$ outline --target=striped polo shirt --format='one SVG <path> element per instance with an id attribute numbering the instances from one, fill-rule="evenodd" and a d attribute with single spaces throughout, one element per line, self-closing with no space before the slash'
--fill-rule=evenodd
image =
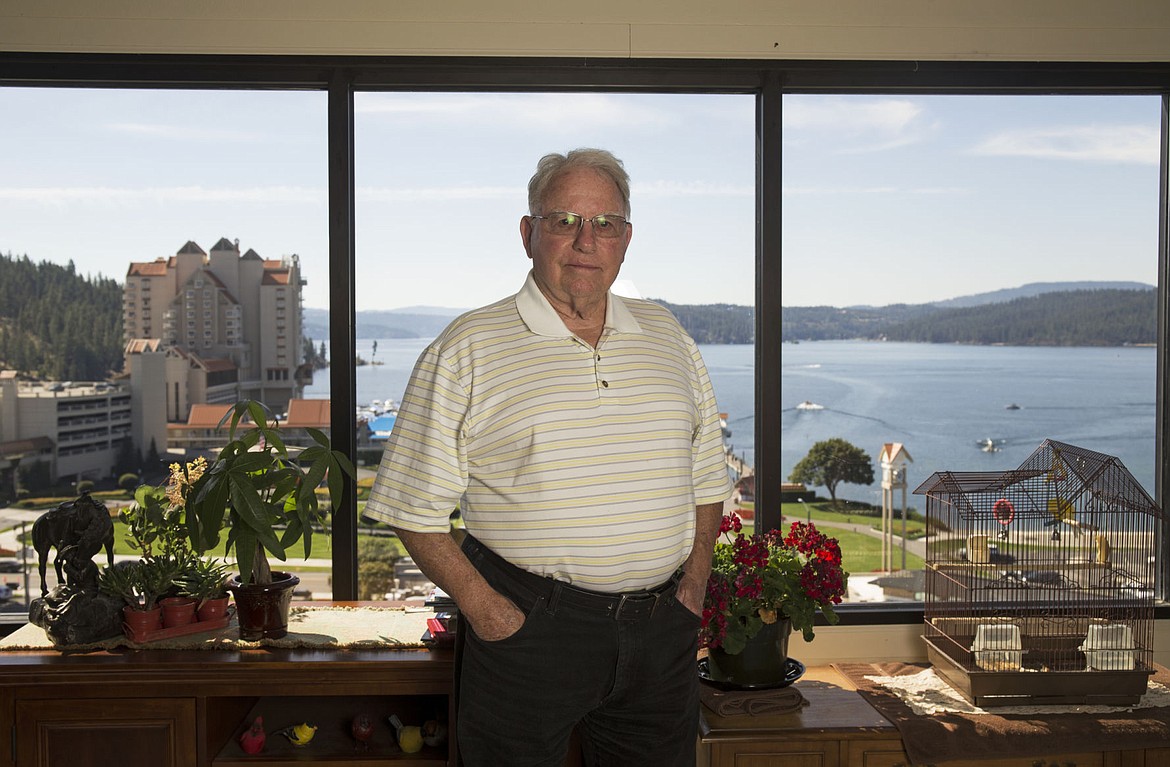
<path id="1" fill-rule="evenodd" d="M 569 332 L 530 275 L 519 294 L 458 317 L 419 357 L 405 394 L 364 513 L 402 529 L 420 532 L 448 532 L 450 512 L 459 504 L 466 528 L 492 550 L 524 569 L 590 589 L 612 593 L 660 585 L 688 556 L 693 543 L 696 505 L 725 501 L 731 490 L 715 396 L 698 348 L 669 311 L 651 302 L 608 295 L 604 332 L 596 349 Z"/>

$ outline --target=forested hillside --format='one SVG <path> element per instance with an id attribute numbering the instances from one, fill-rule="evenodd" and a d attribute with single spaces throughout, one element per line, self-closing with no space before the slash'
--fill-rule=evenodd
<path id="1" fill-rule="evenodd" d="M 696 305 L 677 305 L 658 299 L 651 300 L 669 309 L 698 344 L 749 344 L 754 342 L 754 307 L 726 304 Z"/>
<path id="2" fill-rule="evenodd" d="M 35 263 L 27 257 L 0 254 L 0 367 L 52 380 L 103 380 L 122 367 L 122 287 L 114 279 L 77 275 L 72 262 L 65 266 L 45 262 Z"/>
<path id="3" fill-rule="evenodd" d="M 1109 346 L 1156 343 L 1156 290 L 1092 290 L 1049 293 L 1031 298 L 1022 298 L 1004 303 L 940 311 L 933 315 L 892 325 L 883 332 L 888 340 L 920 342 L 1060 346 Z"/>
<path id="4" fill-rule="evenodd" d="M 1156 342 L 1156 291 L 1152 289 L 1096 289 L 1052 292 L 1004 302 L 950 309 L 927 305 L 896 305 L 880 308 L 791 307 L 783 309 L 782 336 L 785 341 L 848 339 L 879 339 L 916 342 L 1063 346 L 1108 346 L 1132 344 L 1151 344 Z"/>
<path id="5" fill-rule="evenodd" d="M 656 303 L 669 309 L 698 344 L 749 344 L 754 342 L 754 307 L 726 304 L 696 305 L 680 305 L 653 298 Z M 452 310 L 449 314 L 435 313 L 423 314 L 406 310 L 372 310 L 358 311 L 356 318 L 356 337 L 368 339 L 413 338 L 434 338 L 458 314 L 465 310 Z M 328 339 L 328 312 L 321 309 L 305 308 L 303 332 L 309 339 Z"/>

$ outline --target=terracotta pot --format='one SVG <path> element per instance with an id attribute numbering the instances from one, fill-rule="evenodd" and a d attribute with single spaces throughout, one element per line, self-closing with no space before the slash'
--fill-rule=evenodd
<path id="1" fill-rule="evenodd" d="M 186 597 L 167 597 L 159 601 L 162 613 L 162 624 L 164 628 L 171 628 L 183 626 L 195 622 L 196 618 L 195 614 L 197 605 L 196 600 Z"/>
<path id="2" fill-rule="evenodd" d="M 132 641 L 139 642 L 145 641 L 148 634 L 162 629 L 162 611 L 158 606 L 151 610 L 140 610 L 127 606 L 123 606 L 123 624 L 125 633 Z"/>
<path id="3" fill-rule="evenodd" d="M 203 622 L 223 619 L 226 615 L 230 600 L 229 596 L 205 599 L 197 608 L 196 613 L 199 622 Z"/>
<path id="4" fill-rule="evenodd" d="M 299 584 L 299 577 L 288 573 L 272 571 L 273 583 L 264 585 L 243 584 L 238 575 L 229 580 L 227 587 L 234 597 L 237 609 L 236 616 L 239 624 L 241 640 L 258 641 L 262 639 L 277 639 L 286 636 L 293 589 Z"/>
<path id="5" fill-rule="evenodd" d="M 772 624 L 765 624 L 757 635 L 748 641 L 742 652 L 733 655 L 727 653 L 721 648 L 711 648 L 708 653 L 708 672 L 712 680 L 747 687 L 775 685 L 785 680 L 787 672 L 788 644 L 792 626 L 789 620 L 781 619 Z"/>

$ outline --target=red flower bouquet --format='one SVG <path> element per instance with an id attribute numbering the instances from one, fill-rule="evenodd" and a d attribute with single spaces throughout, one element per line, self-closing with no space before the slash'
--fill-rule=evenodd
<path id="1" fill-rule="evenodd" d="M 794 522 L 786 537 L 777 530 L 745 536 L 742 532 L 742 524 L 737 514 L 723 516 L 720 534 L 724 539 L 716 543 L 711 574 L 707 586 L 700 636 L 701 646 L 720 649 L 729 654 L 738 654 L 763 626 L 784 619 L 790 620 L 793 629 L 801 631 L 806 641 L 812 639 L 815 613 L 819 610 L 831 625 L 840 620 L 831 607 L 841 602 L 847 588 L 847 574 L 841 566 L 841 553 L 837 540 L 818 532 L 812 524 Z"/>

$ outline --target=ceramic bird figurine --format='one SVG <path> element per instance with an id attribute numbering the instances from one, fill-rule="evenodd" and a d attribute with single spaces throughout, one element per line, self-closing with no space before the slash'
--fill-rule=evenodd
<path id="1" fill-rule="evenodd" d="M 399 746 L 404 753 L 416 753 L 423 747 L 424 743 L 421 728 L 417 726 L 412 726 L 404 725 L 397 715 L 390 715 L 389 721 L 396 731 Z"/>
<path id="2" fill-rule="evenodd" d="M 421 733 L 425 744 L 434 747 L 441 746 L 445 742 L 447 733 L 447 728 L 445 724 L 433 719 L 425 721 L 421 728 Z"/>
<path id="3" fill-rule="evenodd" d="M 248 730 L 244 731 L 239 738 L 239 742 L 243 751 L 248 754 L 252 755 L 260 753 L 264 748 L 266 740 L 266 733 L 264 729 L 262 716 L 257 716 Z"/>
<path id="4" fill-rule="evenodd" d="M 308 744 L 316 734 L 317 726 L 303 722 L 299 724 L 285 728 L 279 732 L 287 737 L 294 746 L 302 747 Z"/>
<path id="5" fill-rule="evenodd" d="M 353 719 L 351 723 L 351 734 L 362 748 L 367 747 L 367 743 L 372 736 L 374 728 L 373 723 L 369 715 L 365 713 L 358 713 Z"/>

